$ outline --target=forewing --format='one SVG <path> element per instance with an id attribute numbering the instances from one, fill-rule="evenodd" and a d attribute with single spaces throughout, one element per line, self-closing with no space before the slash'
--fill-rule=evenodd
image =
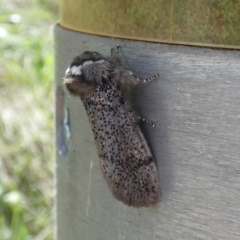
<path id="1" fill-rule="evenodd" d="M 153 205 L 157 202 L 160 193 L 158 173 L 156 163 L 152 155 L 144 137 L 139 127 L 135 116 L 123 98 L 121 93 L 116 89 L 112 88 L 108 91 L 104 91 L 100 89 L 92 99 L 91 104 L 86 107 L 92 127 L 100 159 L 100 166 L 105 179 L 113 195 L 118 199 L 128 205 L 131 205 L 137 207 Z"/>

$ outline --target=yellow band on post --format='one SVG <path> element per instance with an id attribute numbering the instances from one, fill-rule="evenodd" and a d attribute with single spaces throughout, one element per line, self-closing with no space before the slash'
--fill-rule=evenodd
<path id="1" fill-rule="evenodd" d="M 240 1 L 201 0 L 191 1 L 169 0 L 74 0 L 60 0 L 60 25 L 68 29 L 77 31 L 105 36 L 164 43 L 173 44 L 178 44 L 224 48 L 240 49 Z"/>

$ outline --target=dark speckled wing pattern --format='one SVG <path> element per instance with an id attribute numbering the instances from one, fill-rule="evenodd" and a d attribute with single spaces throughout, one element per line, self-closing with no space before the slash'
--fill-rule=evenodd
<path id="1" fill-rule="evenodd" d="M 88 115 L 91 124 L 99 154 L 101 170 L 110 189 L 114 197 L 126 204 L 132 206 L 139 207 L 155 205 L 158 200 L 160 194 L 158 173 L 155 160 L 152 155 L 144 137 L 141 132 L 136 115 L 130 109 L 123 96 L 122 92 L 116 88 L 112 82 L 108 80 L 94 90 L 94 94 L 89 99 L 82 99 Z"/>

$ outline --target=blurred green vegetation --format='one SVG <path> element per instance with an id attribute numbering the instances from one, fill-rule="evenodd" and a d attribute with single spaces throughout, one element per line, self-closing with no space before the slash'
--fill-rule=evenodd
<path id="1" fill-rule="evenodd" d="M 57 1 L 39 0 L 0 0 L 0 109 L 1 113 L 0 122 L 0 240 L 53 239 L 53 160 L 54 156 L 53 117 L 53 26 L 57 19 Z"/>

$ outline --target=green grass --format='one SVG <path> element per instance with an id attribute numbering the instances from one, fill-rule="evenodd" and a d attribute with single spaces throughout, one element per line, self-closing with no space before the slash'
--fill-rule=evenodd
<path id="1" fill-rule="evenodd" d="M 52 29 L 57 17 L 57 5 L 55 1 L 33 0 L 0 0 L 0 109 L 1 113 L 0 120 L 0 240 L 8 240 L 53 239 L 53 169 L 54 163 L 53 116 L 53 44 Z"/>

